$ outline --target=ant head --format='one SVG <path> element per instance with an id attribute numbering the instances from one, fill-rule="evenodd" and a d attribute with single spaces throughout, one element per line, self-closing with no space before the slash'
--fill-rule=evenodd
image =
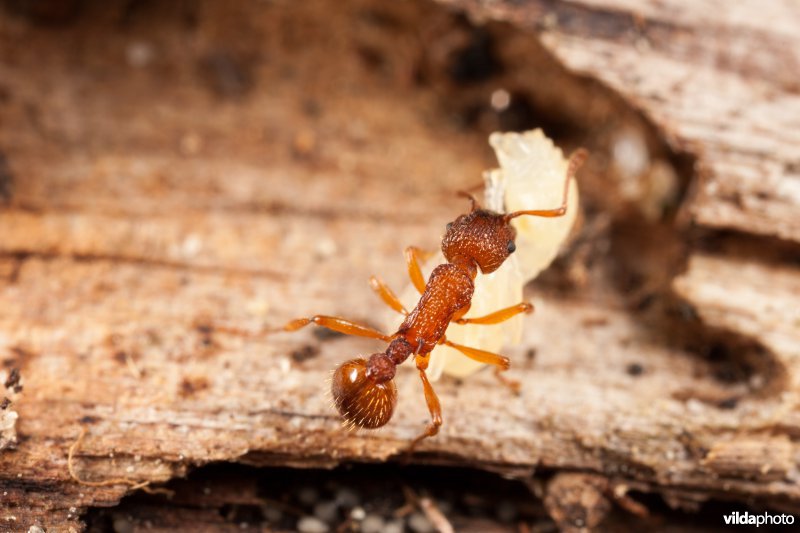
<path id="1" fill-rule="evenodd" d="M 471 213 L 459 216 L 455 221 L 447 225 L 447 230 L 442 242 L 442 250 L 445 257 L 449 262 L 470 261 L 478 266 L 483 274 L 494 272 L 516 249 L 515 240 L 516 232 L 505 216 L 488 210 L 480 209 L 475 209 Z"/>
<path id="2" fill-rule="evenodd" d="M 370 429 L 378 428 L 384 425 L 391 419 L 397 400 L 397 390 L 392 378 L 394 374 L 392 367 L 392 376 L 387 379 L 381 381 L 372 367 L 365 359 L 359 358 L 342 363 L 334 372 L 332 380 L 331 389 L 334 404 L 342 417 L 348 422 L 357 426 Z M 375 356 L 384 354 L 375 354 L 370 359 L 370 364 Z"/>

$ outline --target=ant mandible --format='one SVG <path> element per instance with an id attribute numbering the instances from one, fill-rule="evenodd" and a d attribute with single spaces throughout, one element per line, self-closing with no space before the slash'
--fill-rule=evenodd
<path id="1" fill-rule="evenodd" d="M 396 311 L 405 314 L 406 318 L 394 334 L 387 335 L 370 327 L 338 317 L 321 315 L 293 320 L 283 327 L 287 331 L 295 331 L 311 323 L 345 334 L 380 339 L 390 344 L 384 352 L 350 360 L 337 367 L 333 374 L 331 389 L 334 404 L 341 415 L 350 426 L 372 429 L 385 425 L 392 417 L 397 399 L 397 390 L 393 381 L 397 366 L 413 355 L 418 370 L 431 420 L 424 431 L 411 444 L 412 449 L 422 440 L 437 434 L 442 423 L 441 405 L 426 375 L 431 352 L 437 344 L 444 344 L 479 362 L 494 365 L 496 375 L 515 390 L 519 384 L 504 379 L 500 374 L 510 368 L 508 357 L 487 351 L 454 343 L 448 340 L 445 335 L 449 323 L 485 325 L 500 323 L 518 314 L 532 312 L 533 305 L 523 302 L 480 317 L 463 318 L 470 308 L 477 272 L 487 274 L 496 271 L 515 249 L 516 230 L 509 222 L 518 216 L 559 217 L 566 213 L 570 181 L 587 156 L 587 152 L 581 148 L 570 156 L 561 205 L 553 209 L 519 211 L 503 214 L 481 208 L 475 198 L 470 195 L 471 211 L 448 224 L 441 246 L 447 262 L 434 268 L 426 285 L 419 264 L 419 249 L 408 247 L 405 252 L 409 277 L 421 296 L 415 308 L 409 313 L 389 287 L 375 277 L 370 278 L 370 286 L 386 304 Z"/>

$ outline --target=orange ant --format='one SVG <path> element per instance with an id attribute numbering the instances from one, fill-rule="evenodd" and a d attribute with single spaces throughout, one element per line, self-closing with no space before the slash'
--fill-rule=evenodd
<path id="1" fill-rule="evenodd" d="M 481 349 L 460 345 L 447 340 L 445 334 L 449 323 L 487 325 L 500 323 L 518 314 L 532 312 L 533 306 L 526 301 L 477 318 L 463 318 L 470 308 L 477 271 L 486 274 L 496 271 L 515 250 L 516 231 L 509 221 L 519 216 L 560 217 L 566 213 L 570 180 L 587 156 L 587 151 L 580 149 L 570 157 L 561 205 L 554 209 L 517 211 L 505 214 L 482 209 L 474 197 L 464 193 L 471 201 L 471 211 L 448 224 L 441 246 L 447 262 L 435 267 L 426 285 L 419 264 L 420 251 L 414 247 L 407 248 L 405 253 L 409 277 L 421 296 L 415 308 L 409 313 L 391 289 L 374 276 L 370 280 L 371 287 L 386 304 L 396 311 L 405 314 L 406 318 L 394 334 L 388 336 L 370 327 L 338 317 L 321 315 L 293 320 L 283 327 L 287 331 L 295 331 L 311 323 L 345 334 L 379 339 L 389 343 L 385 352 L 350 360 L 337 367 L 333 374 L 331 389 L 334 404 L 341 415 L 351 426 L 372 429 L 385 425 L 392 417 L 397 399 L 397 390 L 393 381 L 397 366 L 413 355 L 418 370 L 431 420 L 424 431 L 411 444 L 412 449 L 422 440 L 437 434 L 442 423 L 441 405 L 426 375 L 430 354 L 437 344 L 444 344 L 479 362 L 495 366 L 495 375 L 517 391 L 520 384 L 503 379 L 500 373 L 509 369 L 511 363 L 507 357 Z"/>

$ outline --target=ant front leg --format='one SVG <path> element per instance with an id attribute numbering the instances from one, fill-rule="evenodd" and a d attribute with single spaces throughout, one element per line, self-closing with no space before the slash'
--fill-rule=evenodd
<path id="1" fill-rule="evenodd" d="M 425 282 L 420 265 L 420 261 L 428 258 L 431 254 L 420 250 L 418 247 L 410 246 L 405 249 L 404 255 L 406 259 L 408 274 L 413 284 L 420 294 L 423 294 L 425 290 Z M 387 305 L 396 311 L 408 316 L 408 312 L 402 304 L 394 292 L 380 279 L 373 275 L 370 279 L 370 286 Z"/>
<path id="2" fill-rule="evenodd" d="M 379 278 L 375 276 L 371 276 L 369 282 L 372 289 L 382 300 L 387 305 L 397 312 L 408 316 L 408 312 L 393 291 Z"/>
<path id="3" fill-rule="evenodd" d="M 320 315 L 316 315 L 312 317 L 296 319 L 286 324 L 283 328 L 284 331 L 295 331 L 302 328 L 311 323 L 324 327 L 328 329 L 348 335 L 352 335 L 377 339 L 387 342 L 391 342 L 391 337 L 382 333 L 375 329 L 340 317 Z"/>
<path id="4" fill-rule="evenodd" d="M 444 339 L 442 343 L 459 351 L 471 359 L 481 363 L 493 365 L 495 367 L 494 372 L 495 377 L 505 386 L 509 387 L 517 395 L 520 391 L 521 386 L 518 381 L 509 379 L 502 374 L 510 368 L 510 361 L 507 357 L 491 352 L 454 343 L 448 340 Z"/>
<path id="5" fill-rule="evenodd" d="M 425 290 L 425 282 L 419 262 L 421 257 L 423 260 L 431 255 L 422 251 L 418 247 L 410 246 L 405 249 L 405 255 L 409 276 L 413 284 L 420 294 L 423 294 Z"/>
<path id="6" fill-rule="evenodd" d="M 414 449 L 420 442 L 426 438 L 434 436 L 438 433 L 439 429 L 443 422 L 440 402 L 427 377 L 426 372 L 430 356 L 430 353 L 422 355 L 422 354 L 415 356 L 415 363 L 418 369 L 423 388 L 425 398 L 431 419 L 424 432 L 413 440 L 406 454 L 412 453 Z"/>

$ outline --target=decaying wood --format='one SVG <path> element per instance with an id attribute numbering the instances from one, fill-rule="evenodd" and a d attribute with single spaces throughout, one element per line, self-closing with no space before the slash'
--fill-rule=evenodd
<path id="1" fill-rule="evenodd" d="M 598 239 L 579 241 L 562 266 L 578 289 L 563 291 L 545 280 L 531 296 L 537 306 L 521 345 L 508 350 L 524 392 L 515 398 L 484 372 L 463 383 L 445 380 L 435 385 L 444 406 L 444 430 L 420 448 L 415 461 L 467 465 L 529 477 L 539 469 L 582 472 L 590 479 L 662 494 L 677 506 L 714 497 L 800 510 L 800 361 L 798 139 L 800 113 L 798 7 L 790 2 L 740 2 L 724 11 L 692 2 L 622 2 L 446 2 L 485 24 L 503 68 L 462 87 L 448 80 L 446 63 L 473 30 L 437 2 L 403 2 L 206 3 L 195 8 L 160 6 L 131 9 L 112 3 L 89 4 L 57 29 L 15 12 L 0 13 L 0 360 L 20 372 L 23 389 L 16 399 L 18 446 L 0 452 L 0 528 L 78 529 L 86 507 L 115 505 L 132 485 L 84 486 L 70 476 L 66 454 L 84 429 L 88 432 L 73 457 L 78 478 L 92 482 L 118 478 L 158 484 L 213 460 L 293 467 L 396 460 L 428 417 L 414 373 L 399 374 L 400 404 L 394 420 L 381 432 L 344 431 L 323 394 L 329 369 L 346 357 L 376 351 L 371 340 L 263 332 L 298 316 L 329 312 L 380 325 L 379 304 L 365 284 L 377 272 L 398 290 L 404 280 L 401 250 L 407 244 L 434 248 L 445 223 L 466 208 L 451 192 L 472 185 L 492 163 L 485 133 L 498 125 L 487 110 L 467 124 L 455 116 L 502 86 L 566 117 L 573 130 L 564 139 L 607 158 L 610 148 L 600 125 L 611 116 L 623 117 L 650 142 L 653 157 L 674 165 L 690 190 L 681 207 L 694 228 L 665 218 L 650 223 L 617 207 L 619 196 L 597 161 L 585 171 L 586 232 L 598 227 Z M 636 289 L 621 288 L 620 269 L 641 273 Z M 652 310 L 631 307 L 637 291 L 658 301 Z M 580 264 L 584 248 L 593 260 Z M 695 157 L 696 167 L 677 164 Z"/>
<path id="2" fill-rule="evenodd" d="M 18 369 L 12 369 L 8 371 L 0 371 L 0 383 L 2 383 L 2 388 L 0 388 L 0 452 L 16 445 L 17 441 L 16 426 L 16 422 L 18 418 L 18 414 L 14 409 L 14 404 L 13 400 L 21 392 L 22 388 L 20 384 L 20 375 Z"/>
<path id="3" fill-rule="evenodd" d="M 559 473 L 548 483 L 547 494 L 544 501 L 549 512 L 562 531 L 577 531 L 596 528 L 605 518 L 611 508 L 610 499 L 607 494 L 608 490 L 608 483 L 606 479 L 599 476 L 575 473 Z"/>
<path id="4" fill-rule="evenodd" d="M 702 172 L 695 197 L 688 206 L 696 222 L 712 228 L 731 228 L 742 232 L 770 235 L 800 243 L 800 156 L 796 147 L 800 141 L 800 82 L 795 74 L 800 64 L 796 49 L 797 7 L 789 0 L 775 1 L 766 8 L 758 2 L 742 2 L 723 8 L 712 2 L 633 2 L 622 0 L 559 2 L 526 2 L 467 0 L 438 0 L 444 3 L 467 7 L 474 16 L 486 20 L 507 20 L 531 29 L 538 28 L 543 44 L 571 70 L 594 77 L 625 96 L 632 105 L 646 113 L 659 127 L 663 136 L 677 148 L 697 154 Z"/>

